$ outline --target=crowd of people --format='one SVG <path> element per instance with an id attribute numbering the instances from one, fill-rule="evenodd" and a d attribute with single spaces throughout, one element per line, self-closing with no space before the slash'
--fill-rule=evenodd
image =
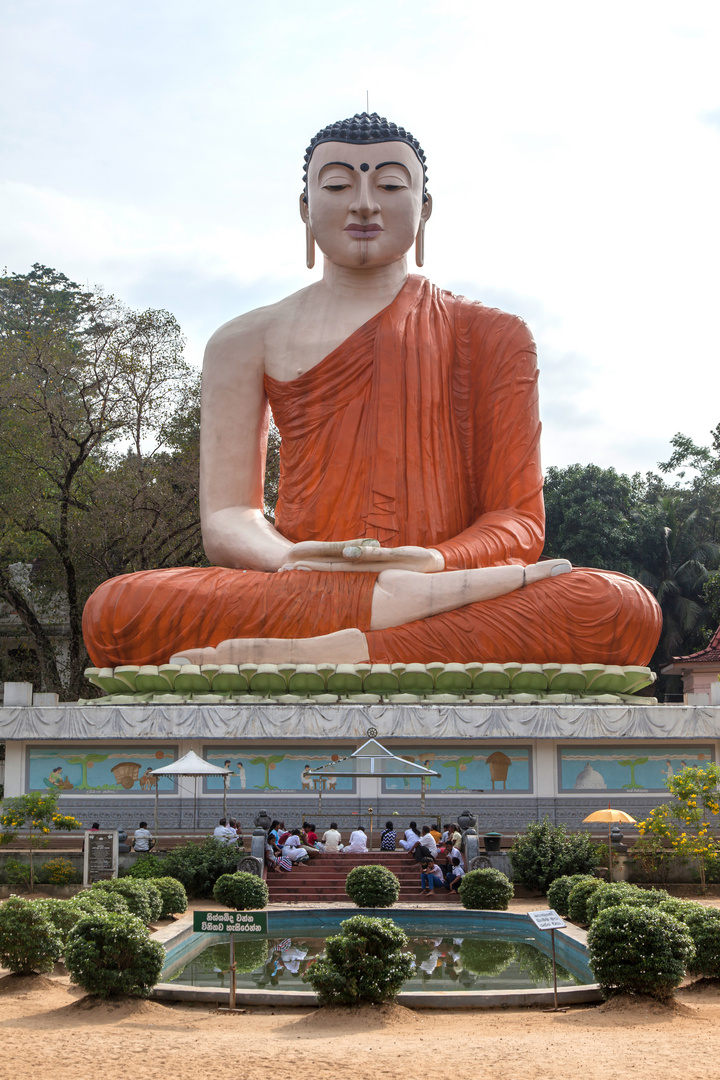
<path id="1" fill-rule="evenodd" d="M 343 853 L 350 854 L 359 854 L 368 852 L 367 834 L 363 827 L 359 827 L 351 832 L 348 842 L 343 845 L 342 836 L 336 821 L 331 822 L 330 827 L 319 837 L 314 823 L 304 822 L 301 828 L 287 829 L 283 821 L 273 820 L 267 838 L 265 850 L 266 864 L 269 870 L 291 870 L 293 865 L 306 863 L 324 853 L 331 854 Z"/>
<path id="2" fill-rule="evenodd" d="M 401 848 L 419 864 L 421 893 L 431 895 L 440 889 L 455 892 L 459 888 L 466 869 L 461 847 L 462 837 L 457 823 L 447 823 L 442 830 L 426 824 L 419 829 L 416 821 L 411 821 L 401 838 L 391 821 L 387 821 L 381 835 L 380 851 L 393 852 Z M 320 838 L 315 824 L 306 822 L 301 827 L 288 829 L 283 821 L 274 819 L 268 832 L 265 849 L 265 861 L 269 871 L 290 871 L 294 866 L 305 864 L 322 854 L 364 854 L 368 852 L 368 839 L 365 827 L 359 826 L 351 831 L 349 838 L 345 844 L 337 823 L 333 821 Z"/>
<path id="3" fill-rule="evenodd" d="M 400 837 L 392 821 L 387 821 L 381 835 L 380 849 L 384 852 L 393 852 L 400 848 L 420 865 L 420 893 L 430 896 L 441 890 L 456 892 L 466 871 L 464 856 L 461 849 L 462 837 L 457 823 L 444 824 L 442 831 L 437 826 L 425 825 L 418 827 L 417 821 L 411 821 Z M 301 827 L 286 828 L 285 822 L 276 819 L 271 822 L 265 845 L 265 862 L 269 871 L 290 871 L 294 866 L 306 864 L 323 854 L 364 854 L 368 852 L 368 837 L 364 827 L 359 826 L 352 830 L 346 843 L 336 821 L 320 837 L 315 824 L 305 821 Z M 213 835 L 221 844 L 243 846 L 242 828 L 238 819 L 221 817 Z M 132 838 L 132 848 L 139 853 L 150 852 L 156 842 L 143 820 Z M 97 830 L 98 824 L 94 822 L 92 828 Z M 123 829 L 123 842 L 127 839 Z"/>
<path id="4" fill-rule="evenodd" d="M 400 840 L 392 823 L 388 820 L 381 836 L 381 850 L 394 851 L 398 845 L 420 864 L 420 890 L 422 894 L 435 895 L 436 888 L 456 892 L 465 873 L 465 863 L 461 848 L 462 837 L 457 823 L 446 823 L 441 831 L 436 827 L 424 825 L 418 830 L 417 821 L 411 821 Z"/>

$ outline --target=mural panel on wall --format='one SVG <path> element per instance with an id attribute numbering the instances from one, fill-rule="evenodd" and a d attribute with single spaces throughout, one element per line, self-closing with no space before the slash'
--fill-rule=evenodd
<path id="1" fill-rule="evenodd" d="M 355 792 L 355 780 L 350 777 L 310 777 L 309 770 L 347 756 L 355 750 L 355 744 L 348 747 L 337 747 L 335 752 L 319 749 L 317 743 L 306 746 L 293 746 L 284 751 L 280 748 L 258 747 L 227 747 L 207 746 L 203 748 L 203 758 L 212 764 L 230 769 L 232 774 L 228 777 L 227 789 L 232 792 L 259 793 L 270 791 L 301 793 L 335 792 L 350 793 Z M 209 793 L 222 792 L 224 784 L 223 777 L 206 777 L 203 783 L 203 790 Z"/>
<path id="2" fill-rule="evenodd" d="M 154 794 L 159 779 L 158 793 L 174 794 L 177 789 L 175 778 L 169 777 L 156 778 L 150 775 L 152 770 L 177 760 L 177 747 L 152 748 L 142 744 L 138 746 L 127 745 L 115 748 L 93 749 L 89 746 L 74 748 L 65 746 L 29 746 L 27 762 L 27 791 L 57 790 L 61 794 L 70 792 L 74 795 L 116 793 L 133 795 Z"/>
<path id="3" fill-rule="evenodd" d="M 684 745 L 650 746 L 601 746 L 594 745 L 558 747 L 560 791 L 666 792 L 665 781 L 687 766 L 701 767 L 715 760 L 713 746 Z"/>
<path id="4" fill-rule="evenodd" d="M 420 747 L 400 750 L 393 748 L 393 752 L 405 760 L 428 767 L 440 773 L 439 777 L 428 777 L 425 781 L 425 791 L 430 792 L 476 791 L 485 793 L 502 792 L 528 793 L 532 790 L 531 747 L 508 745 L 493 745 L 485 747 L 444 748 L 440 750 Z M 421 782 L 419 778 L 389 778 L 383 781 L 382 790 L 387 793 L 415 792 L 420 790 Z"/>

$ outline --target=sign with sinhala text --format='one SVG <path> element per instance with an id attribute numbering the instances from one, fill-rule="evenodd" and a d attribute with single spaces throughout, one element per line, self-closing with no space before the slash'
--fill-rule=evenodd
<path id="1" fill-rule="evenodd" d="M 114 830 L 87 830 L 85 834 L 84 847 L 84 864 L 83 879 L 85 887 L 95 882 L 115 878 L 118 874 L 118 833 Z"/>
<path id="2" fill-rule="evenodd" d="M 563 928 L 567 925 L 554 909 L 548 909 L 532 912 L 527 912 L 528 916 L 539 929 L 544 930 L 549 930 Z"/>
<path id="3" fill-rule="evenodd" d="M 193 932 L 222 933 L 267 934 L 268 930 L 268 917 L 266 912 L 249 911 L 195 911 L 193 918 Z"/>

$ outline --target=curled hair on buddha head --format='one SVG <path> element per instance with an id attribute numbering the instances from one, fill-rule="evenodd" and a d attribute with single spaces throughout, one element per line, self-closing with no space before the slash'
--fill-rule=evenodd
<path id="1" fill-rule="evenodd" d="M 316 147 L 325 142 L 343 142 L 356 145 L 401 141 L 411 146 L 423 168 L 423 203 L 427 202 L 428 197 L 426 192 L 427 176 L 425 155 L 418 141 L 410 132 L 375 113 L 361 112 L 350 118 L 334 122 L 321 130 L 312 138 L 305 154 L 303 180 L 305 187 L 304 201 L 307 202 L 307 177 L 310 160 Z"/>

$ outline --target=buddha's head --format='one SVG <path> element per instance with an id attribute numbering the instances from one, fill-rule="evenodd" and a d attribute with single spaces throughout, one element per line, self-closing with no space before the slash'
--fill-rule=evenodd
<path id="1" fill-rule="evenodd" d="M 432 200 L 426 190 L 425 156 L 417 140 L 406 130 L 374 114 L 363 113 L 325 127 L 312 139 L 305 156 L 305 189 L 300 200 L 301 217 L 327 259 L 342 266 L 371 268 L 402 260 L 431 214 Z"/>

